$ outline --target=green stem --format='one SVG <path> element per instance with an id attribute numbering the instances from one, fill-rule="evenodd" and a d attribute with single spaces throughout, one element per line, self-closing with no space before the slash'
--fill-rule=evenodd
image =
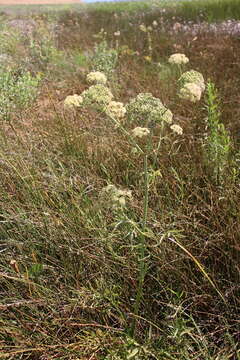
<path id="1" fill-rule="evenodd" d="M 144 156 L 144 209 L 142 227 L 142 234 L 140 235 L 139 260 L 139 268 L 138 285 L 137 289 L 136 300 L 134 308 L 134 318 L 131 330 L 131 335 L 133 336 L 135 332 L 136 324 L 136 320 L 139 313 L 139 309 L 140 307 L 143 294 L 143 289 L 144 281 L 147 270 L 147 266 L 145 262 L 146 245 L 144 231 L 145 233 L 147 223 L 148 209 L 149 184 L 148 163 L 148 156 L 146 153 Z"/>
<path id="2" fill-rule="evenodd" d="M 113 117 L 109 115 L 108 116 L 113 122 L 120 130 L 128 139 L 131 144 L 142 154 L 143 154 L 143 150 L 141 148 L 129 133 L 121 124 L 119 121 L 118 121 Z"/>
<path id="3" fill-rule="evenodd" d="M 164 123 L 162 120 L 161 126 L 159 139 L 156 151 L 155 150 L 155 154 L 153 163 L 153 167 L 154 169 L 157 161 L 158 154 L 161 146 L 161 144 L 163 139 L 162 132 L 163 134 Z"/>

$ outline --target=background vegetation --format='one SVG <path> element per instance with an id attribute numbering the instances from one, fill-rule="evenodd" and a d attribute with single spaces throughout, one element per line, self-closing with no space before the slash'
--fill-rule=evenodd
<path id="1" fill-rule="evenodd" d="M 190 1 L 165 7 L 156 3 L 124 3 L 65 8 L 34 8 L 30 11 L 3 8 L 1 15 L 0 50 L 1 91 L 0 172 L 1 179 L 0 250 L 0 358 L 21 359 L 239 359 L 239 320 L 239 115 L 240 32 L 221 32 L 217 26 L 209 27 L 199 22 L 239 19 L 238 1 Z M 125 104 L 140 93 L 150 93 L 159 98 L 174 113 L 174 121 L 183 127 L 183 136 L 175 136 L 167 130 L 157 159 L 149 157 L 148 215 L 141 233 L 146 187 L 143 158 L 135 154 L 127 138 L 101 112 L 82 108 L 72 111 L 64 110 L 63 103 L 67 95 L 80 94 L 88 87 L 86 75 L 102 58 L 109 80 L 109 85 L 116 99 Z M 185 53 L 191 61 L 188 67 L 201 72 L 209 85 L 199 104 L 180 101 L 176 95 L 178 70 L 168 64 L 168 57 L 175 52 Z M 133 200 L 124 212 L 115 212 L 100 201 L 99 194 L 108 183 L 132 191 Z M 143 236 L 147 268 L 139 310 L 135 311 L 136 295 L 139 284 L 139 246 Z M 158 22 L 149 35 L 139 30 L 139 25 L 153 26 L 153 20 Z M 188 26 L 187 31 L 182 31 L 176 23 Z M 106 63 L 106 52 L 114 60 Z M 153 145 L 157 145 L 158 137 L 153 134 Z M 113 35 L 119 30 L 120 36 Z"/>

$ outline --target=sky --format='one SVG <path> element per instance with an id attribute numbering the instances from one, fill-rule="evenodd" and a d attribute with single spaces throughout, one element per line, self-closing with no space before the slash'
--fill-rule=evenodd
<path id="1" fill-rule="evenodd" d="M 119 1 L 127 1 L 125 0 L 85 0 L 83 1 L 88 3 L 93 2 L 104 2 Z M 135 0 L 126 0 L 129 1 L 137 1 Z"/>

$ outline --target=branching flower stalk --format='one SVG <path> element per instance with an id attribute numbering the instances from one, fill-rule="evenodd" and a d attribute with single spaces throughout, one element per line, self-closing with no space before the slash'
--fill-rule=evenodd
<path id="1" fill-rule="evenodd" d="M 131 329 L 131 335 L 133 336 L 135 332 L 136 325 L 136 321 L 139 311 L 143 294 L 143 288 L 144 284 L 145 276 L 147 272 L 146 255 L 146 241 L 145 232 L 147 224 L 148 210 L 149 186 L 149 182 L 148 159 L 148 152 L 142 150 L 135 140 L 116 118 L 108 115 L 113 122 L 120 130 L 124 135 L 126 135 L 130 143 L 142 154 L 144 158 L 144 188 L 143 211 L 143 215 L 141 233 L 139 233 L 139 237 L 140 241 L 139 246 L 138 271 L 139 271 L 138 278 L 138 283 L 137 287 L 136 298 L 134 308 L 134 318 Z"/>
<path id="2" fill-rule="evenodd" d="M 151 93 L 141 93 L 126 106 L 122 102 L 113 101 L 113 95 L 108 87 L 102 84 L 92 85 L 92 86 L 81 94 L 81 100 L 79 105 L 79 97 L 75 95 L 70 97 L 70 105 L 75 107 L 82 106 L 89 106 L 101 113 L 105 114 L 113 124 L 123 135 L 127 137 L 128 141 L 133 147 L 134 150 L 143 157 L 144 165 L 144 178 L 143 213 L 140 227 L 137 232 L 138 236 L 138 242 L 137 246 L 138 250 L 138 273 L 136 293 L 136 297 L 133 312 L 134 317 L 130 331 L 132 336 L 135 336 L 136 325 L 136 321 L 138 317 L 143 297 L 144 283 L 148 268 L 146 252 L 147 224 L 148 215 L 150 183 L 151 175 L 148 163 L 148 158 L 155 153 L 153 166 L 156 162 L 164 136 L 163 135 L 164 128 L 166 124 L 171 125 L 173 116 L 172 112 L 163 105 L 160 99 L 153 97 Z M 108 184 L 103 190 L 102 195 L 110 197 L 110 204 L 113 210 L 123 210 L 126 204 L 126 198 L 131 198 L 131 190 L 123 190 L 119 189 L 113 184 Z M 160 129 L 159 139 L 156 151 L 154 152 L 154 146 L 152 137 L 154 128 Z M 98 80 L 105 81 L 106 78 L 99 72 L 95 72 L 88 75 L 89 80 Z M 135 124 L 135 128 L 131 130 L 125 129 L 122 120 L 127 112 L 128 124 Z M 178 134 L 182 134 L 182 128 L 176 124 L 172 126 L 172 130 Z M 147 28 L 142 24 L 141 31 L 146 32 L 150 35 L 152 28 Z M 143 139 L 143 146 L 139 146 L 137 139 L 147 138 L 146 143 Z M 130 223 L 131 219 L 127 219 Z"/>

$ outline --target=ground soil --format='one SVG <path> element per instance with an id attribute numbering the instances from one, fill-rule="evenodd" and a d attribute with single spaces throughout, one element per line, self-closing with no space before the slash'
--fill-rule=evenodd
<path id="1" fill-rule="evenodd" d="M 62 4 L 79 3 L 83 1 L 81 0 L 0 0 L 0 5 L 14 5 L 31 4 Z"/>

